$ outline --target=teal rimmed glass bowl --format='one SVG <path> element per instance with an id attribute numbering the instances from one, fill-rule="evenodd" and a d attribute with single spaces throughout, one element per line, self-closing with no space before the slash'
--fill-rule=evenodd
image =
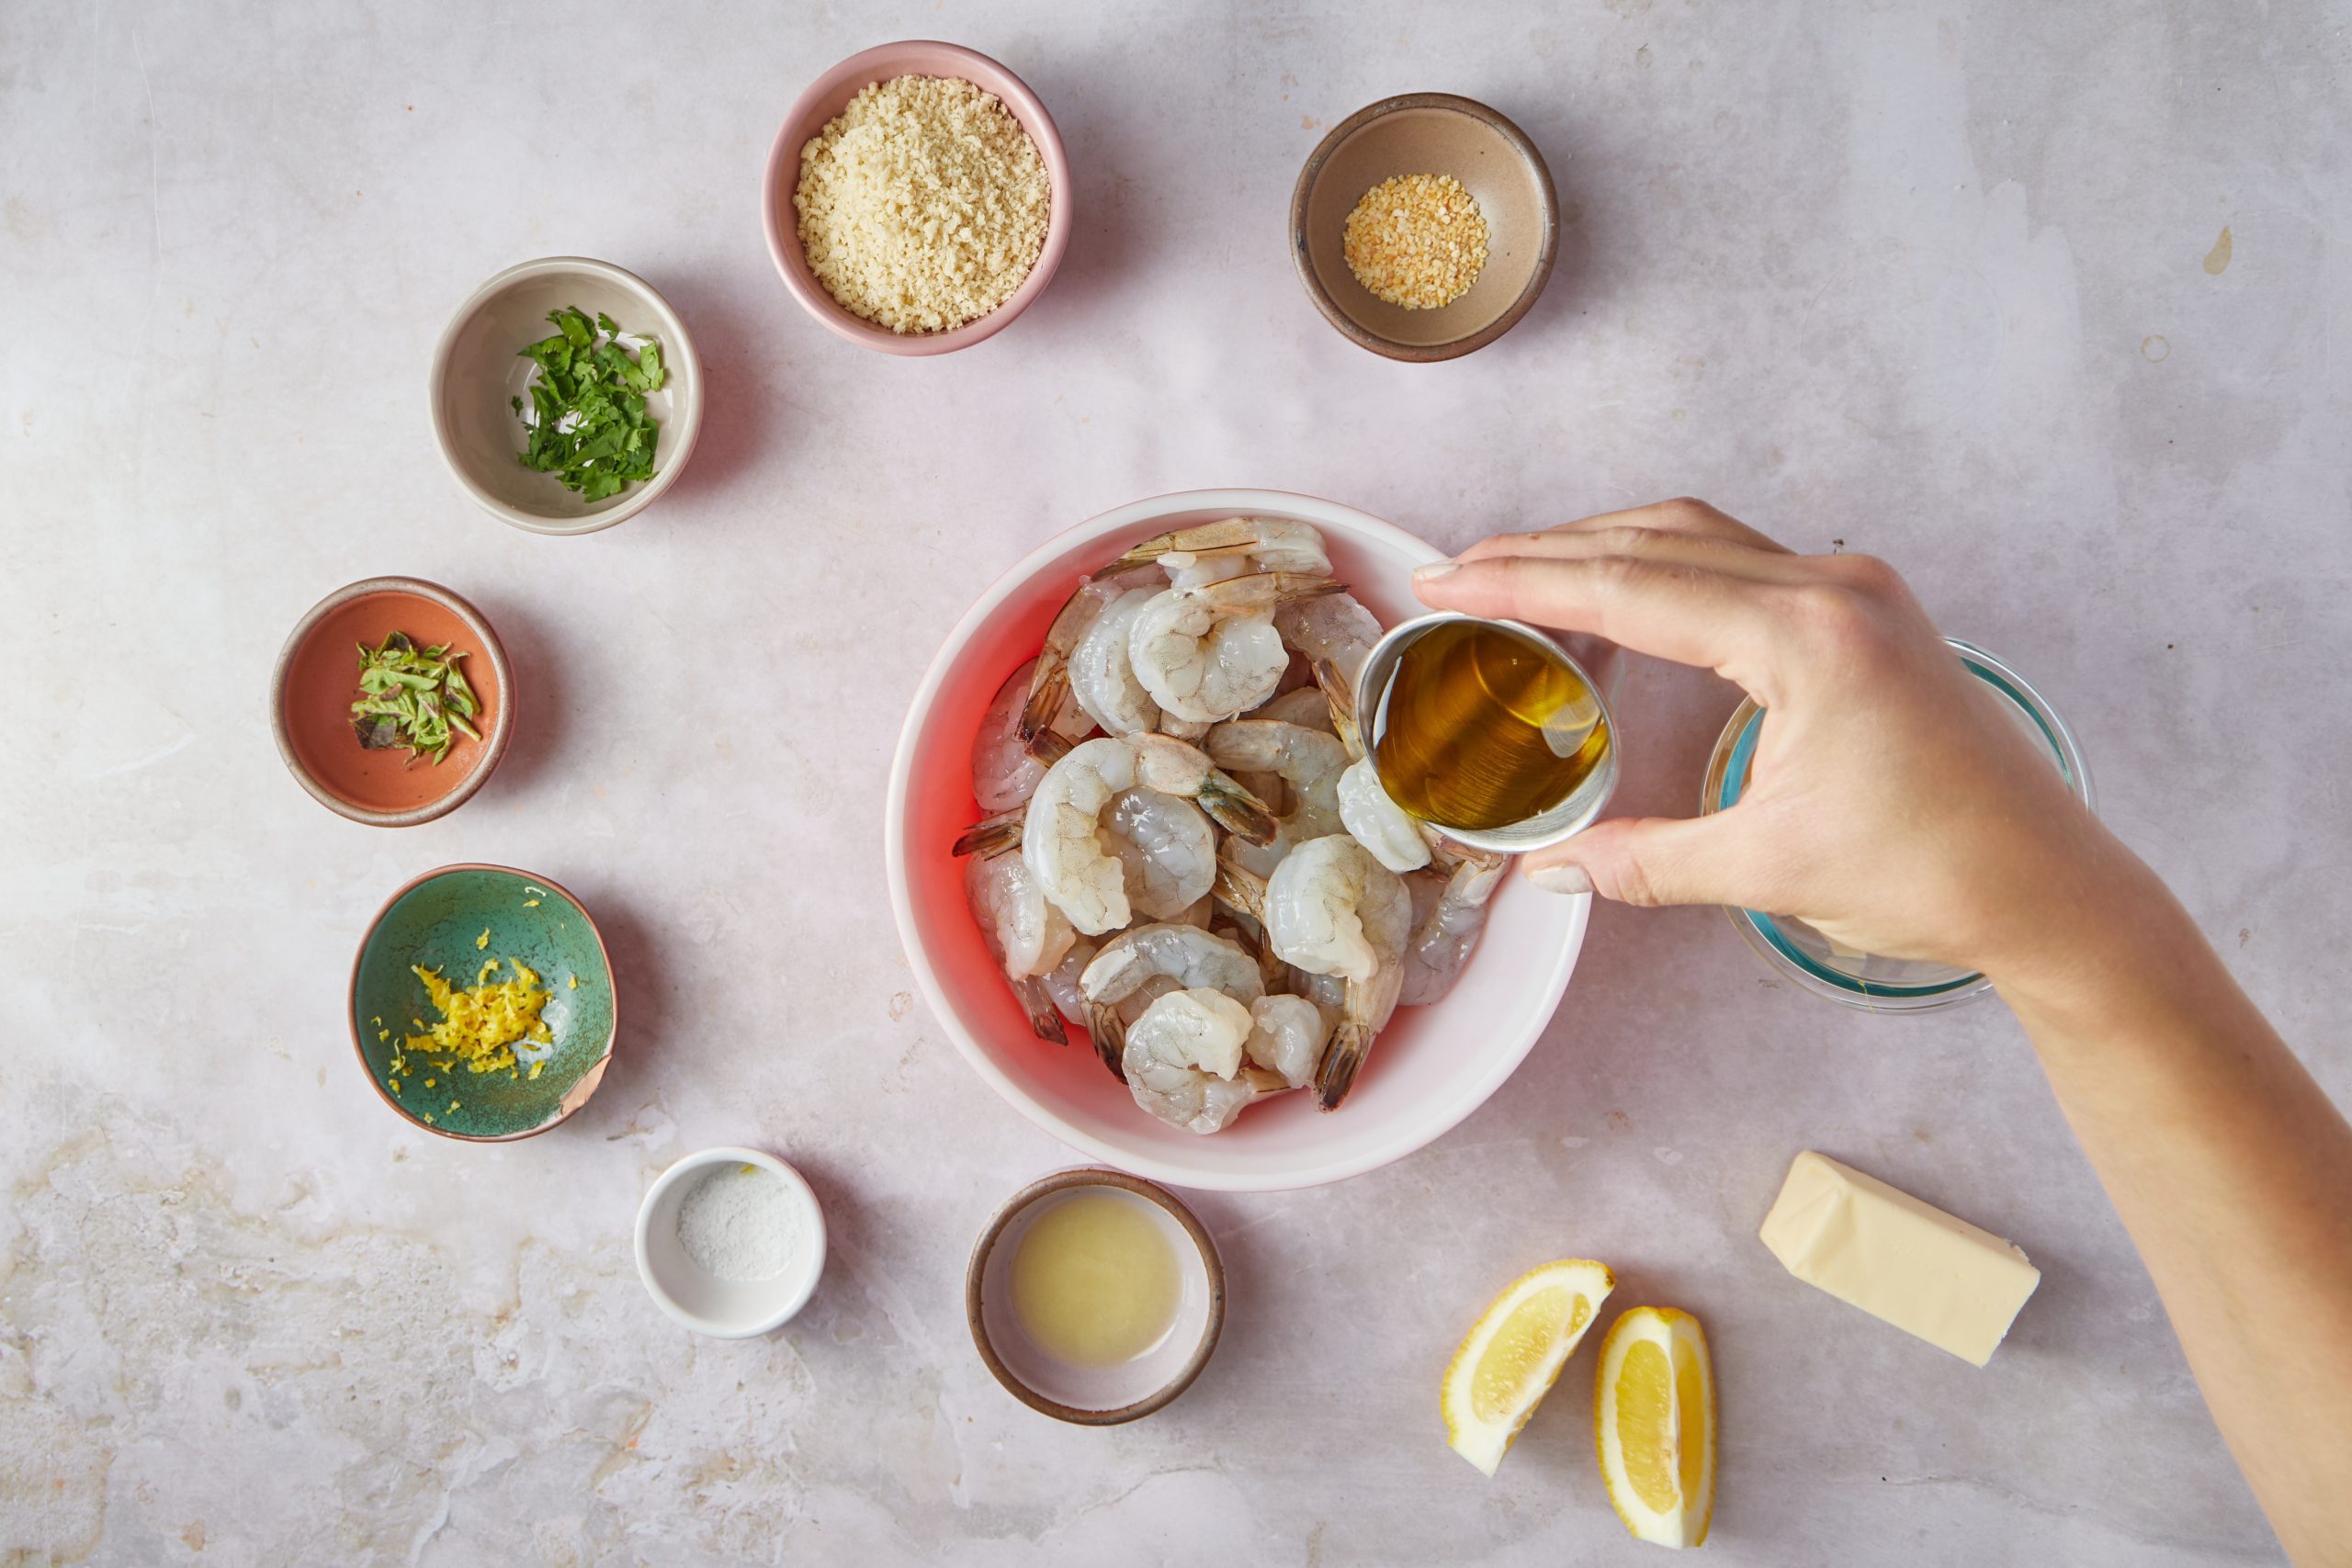
<path id="1" fill-rule="evenodd" d="M 370 926 L 355 960 L 349 993 L 349 1018 L 360 1064 L 386 1104 L 422 1130 L 464 1141 L 511 1141 L 546 1131 L 568 1118 L 594 1095 L 609 1061 L 616 1032 L 616 998 L 610 962 L 596 924 L 571 894 L 555 882 L 501 865 L 460 864 L 430 871 L 396 891 Z M 454 989 L 474 986 L 487 960 L 500 961 L 491 984 L 511 979 L 517 961 L 536 973 L 548 998 L 540 1014 L 554 1038 L 533 1077 L 529 1064 L 477 1074 L 458 1059 L 405 1046 L 441 1018 L 415 969 L 437 970 Z"/>
<path id="2" fill-rule="evenodd" d="M 1843 1004 L 1874 1011 L 1914 1011 L 1953 1006 L 1985 993 L 1993 983 L 1982 974 L 1937 964 L 1863 953 L 1838 946 L 1804 920 L 1735 907 L 1726 910 L 1735 927 L 1776 972 L 1796 982 L 1804 989 Z M 2001 660 L 1966 642 L 1946 638 L 1966 670 L 2000 697 L 2004 710 L 2051 761 L 2086 808 L 2095 806 L 2090 779 L 2073 731 L 2043 697 Z M 1700 805 L 1702 816 L 1727 808 L 1740 798 L 1747 784 L 1767 713 L 1751 699 L 1734 711 L 1710 757 Z"/>

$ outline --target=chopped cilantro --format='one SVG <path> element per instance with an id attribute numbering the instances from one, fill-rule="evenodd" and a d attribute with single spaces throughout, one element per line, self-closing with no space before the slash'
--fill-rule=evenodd
<path id="1" fill-rule="evenodd" d="M 618 493 L 628 481 L 650 479 L 660 423 L 647 415 L 644 394 L 660 389 L 667 378 L 658 344 L 647 339 L 634 356 L 617 341 L 622 332 L 610 317 L 599 312 L 594 322 L 576 307 L 563 307 L 548 316 L 559 332 L 520 351 L 540 367 L 527 389 L 532 408 L 526 416 L 522 397 L 509 399 L 515 412 L 526 418 L 528 446 L 517 457 L 526 468 L 554 474 L 590 502 Z"/>

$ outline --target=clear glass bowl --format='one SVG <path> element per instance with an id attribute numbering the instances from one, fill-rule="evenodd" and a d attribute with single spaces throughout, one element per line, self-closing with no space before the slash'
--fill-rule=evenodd
<path id="1" fill-rule="evenodd" d="M 1948 1007 L 1974 998 L 1992 987 L 1983 974 L 1936 964 L 1863 953 L 1839 947 L 1803 919 L 1742 908 L 1727 908 L 1732 923 L 1775 971 L 1795 981 L 1804 989 L 1844 1004 L 1873 1011 L 1912 1011 Z M 2095 807 L 2092 784 L 2074 733 L 2060 715 L 2017 672 L 1995 656 L 1959 639 L 1946 638 L 1967 670 L 2002 697 L 2005 710 L 2046 754 L 2086 807 Z M 1700 807 L 1702 816 L 1724 809 L 1737 802 L 1746 787 L 1767 713 L 1750 699 L 1734 712 L 1710 756 Z"/>

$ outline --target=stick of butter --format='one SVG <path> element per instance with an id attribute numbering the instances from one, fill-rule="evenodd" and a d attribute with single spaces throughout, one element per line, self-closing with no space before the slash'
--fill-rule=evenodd
<path id="1" fill-rule="evenodd" d="M 1980 1367 L 1986 1364 L 2041 1277 L 2018 1247 L 1860 1172 L 1810 1151 L 1799 1153 L 1758 1235 L 1793 1276 Z"/>

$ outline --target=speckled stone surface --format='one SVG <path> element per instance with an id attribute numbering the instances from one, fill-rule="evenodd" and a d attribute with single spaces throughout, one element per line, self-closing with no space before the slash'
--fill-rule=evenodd
<path id="1" fill-rule="evenodd" d="M 1476 1116 L 1419 1156 L 1335 1189 L 1197 1201 L 1232 1274 L 1224 1348 L 1184 1400 L 1132 1429 L 1065 1429 L 1014 1404 L 971 1352 L 958 1297 L 967 1246 L 1001 1196 L 1068 1156 L 988 1094 L 915 999 L 882 892 L 878 800 L 900 707 L 943 631 L 990 576 L 1055 529 L 1138 495 L 1211 483 L 1288 487 L 1359 503 L 1446 545 L 1668 493 L 1700 492 L 1804 549 L 1868 548 L 1898 561 L 1947 626 L 2015 660 L 2079 726 L 2109 819 L 2158 864 L 2335 1094 L 2352 1094 L 2343 1023 L 2352 556 L 2345 6 L 1796 6 L 1634 0 L 1559 6 L 179 6 L 17 0 L 0 21 L 0 637 L 10 679 L 0 818 L 0 1560 L 11 1562 L 1635 1562 L 1592 1466 L 1587 1350 L 1492 1483 L 1443 1449 L 1433 1389 L 1456 1337 L 1496 1286 L 1549 1256 L 1611 1259 L 1634 1301 L 1696 1310 L 1718 1353 L 1725 1456 L 1711 1559 L 1726 1563 L 2211 1563 L 2276 1559 L 2131 1249 L 2003 1010 L 1873 1021 L 1775 985 L 1716 912 L 1602 910 L 1559 1018 L 1523 1071 Z M 1001 338 L 944 361 L 893 361 L 831 339 L 790 303 L 760 242 L 758 172 L 788 100 L 835 58 L 897 36 L 950 37 L 1011 63 L 1056 112 L 1078 168 L 1080 230 L 1053 288 Z M 557 1134 L 507 1147 L 459 1147 L 403 1128 L 357 1077 L 339 1013 L 348 956 L 379 900 L 418 870 L 471 859 L 556 875 L 602 918 L 624 987 L 620 1046 L 600 1097 Z M 698 337 L 711 403 L 690 471 L 649 514 L 593 538 L 527 537 L 473 511 L 433 453 L 424 379 L 446 313 L 500 266 L 562 251 L 616 260 L 663 289 Z M 1453 365 L 1393 366 L 1344 344 L 1302 297 L 1283 246 L 1291 179 L 1322 129 L 1375 96 L 1421 88 L 1489 100 L 1547 150 L 1568 221 L 1550 292 L 1501 344 Z M 262 703 L 281 636 L 328 589 L 389 571 L 455 585 L 492 618 L 517 666 L 521 726 L 498 776 L 453 818 L 401 833 L 356 828 L 305 800 L 272 753 Z M 1789 1280 L 1752 1235 L 1795 1149 L 1833 1153 L 2018 1240 L 2046 1274 L 2006 1348 L 1979 1372 Z M 647 1182 L 690 1148 L 740 1141 L 784 1153 L 823 1195 L 836 1250 L 808 1312 L 768 1340 L 697 1342 L 662 1317 L 634 1278 L 628 1225 Z M 1705 676 L 1645 667 L 1628 694 L 1629 809 L 1683 811 L 1732 694 Z"/>

